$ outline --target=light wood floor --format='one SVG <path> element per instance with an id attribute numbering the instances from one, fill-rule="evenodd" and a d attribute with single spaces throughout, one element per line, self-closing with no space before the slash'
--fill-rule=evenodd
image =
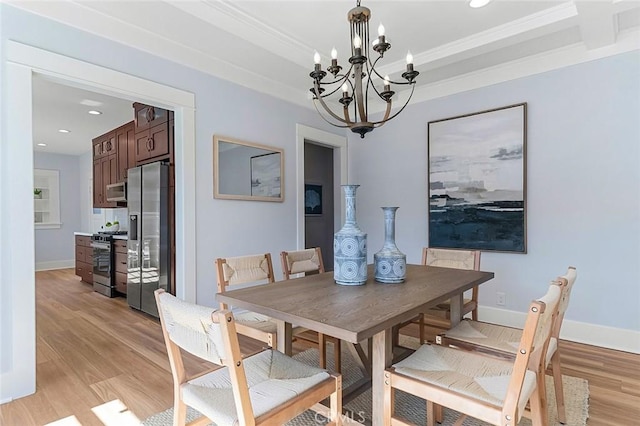
<path id="1" fill-rule="evenodd" d="M 92 291 L 91 285 L 80 282 L 72 269 L 36 273 L 37 357 L 37 390 L 35 394 L 0 406 L 0 425 L 42 425 L 62 419 L 70 420 L 67 425 L 122 425 L 127 418 L 142 420 L 172 405 L 172 384 L 167 357 L 158 321 L 129 308 L 124 298 L 110 299 Z M 632 354 L 563 341 L 560 345 L 563 373 L 588 379 L 590 391 L 589 425 L 635 425 L 640 423 L 640 355 Z M 111 420 L 101 420 L 91 409 L 95 407 L 104 408 L 114 416 Z M 242 341 L 243 350 L 252 351 L 259 346 L 249 341 Z M 187 365 L 187 369 L 194 371 L 202 366 L 193 358 Z M 123 406 L 114 408 L 103 404 L 120 400 Z M 296 342 L 293 350 L 304 350 L 307 346 L 302 342 Z"/>

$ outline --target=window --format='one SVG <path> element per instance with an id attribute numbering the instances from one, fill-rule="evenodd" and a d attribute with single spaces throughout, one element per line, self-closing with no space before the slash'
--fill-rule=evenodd
<path id="1" fill-rule="evenodd" d="M 34 221 L 36 229 L 49 229 L 61 227 L 60 218 L 59 181 L 59 170 L 54 170 L 34 169 Z"/>

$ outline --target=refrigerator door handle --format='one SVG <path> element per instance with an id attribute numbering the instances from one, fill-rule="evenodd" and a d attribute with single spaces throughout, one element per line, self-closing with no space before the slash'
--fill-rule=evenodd
<path id="1" fill-rule="evenodd" d="M 138 240 L 138 215 L 130 215 L 129 218 L 129 228 L 128 239 L 134 241 Z"/>

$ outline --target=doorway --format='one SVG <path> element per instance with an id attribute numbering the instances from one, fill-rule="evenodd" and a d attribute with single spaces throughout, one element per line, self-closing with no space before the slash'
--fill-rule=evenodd
<path id="1" fill-rule="evenodd" d="M 333 234 L 343 222 L 344 212 L 341 194 L 341 185 L 348 183 L 347 165 L 348 161 L 347 136 L 339 135 L 302 125 L 297 123 L 296 161 L 297 241 L 297 249 L 303 249 L 312 245 L 322 246 L 325 269 L 333 270 Z M 311 224 L 319 216 L 307 216 L 306 211 L 310 214 L 318 214 L 317 205 L 315 211 L 308 211 L 305 207 L 305 184 L 316 185 L 315 190 L 321 184 L 322 207 L 322 215 L 331 218 L 331 224 L 323 226 L 323 241 L 319 242 L 311 237 L 307 240 L 307 221 Z M 313 152 L 318 152 L 327 157 L 326 163 L 331 165 L 331 179 L 326 177 L 326 170 L 323 178 L 316 178 L 316 173 L 320 174 L 313 165 L 305 165 L 305 157 L 313 158 Z M 325 204 L 325 200 L 331 200 L 331 206 Z M 322 184 L 325 180 L 332 183 Z M 312 153 L 307 156 L 307 149 Z M 310 168 L 308 176 L 306 170 Z M 323 247 L 328 244 L 328 248 Z"/>
<path id="2" fill-rule="evenodd" d="M 322 254 L 325 271 L 333 271 L 333 265 L 334 204 L 334 177 L 333 148 L 319 145 L 305 140 L 304 148 L 305 216 L 305 248 L 320 247 Z"/>
<path id="3" fill-rule="evenodd" d="M 3 317 L 0 323 L 2 370 L 0 380 L 3 384 L 0 401 L 6 401 L 35 393 L 35 341 L 34 218 L 33 185 L 32 111 L 31 98 L 33 73 L 44 74 L 80 88 L 129 99 L 139 99 L 152 104 L 158 104 L 176 112 L 176 183 L 182 194 L 176 205 L 177 219 L 176 223 L 178 252 L 177 267 L 180 298 L 195 302 L 195 209 L 184 207 L 195 205 L 195 99 L 193 94 L 120 72 L 8 40 L 6 44 L 6 91 L 3 95 L 3 105 L 10 105 L 3 121 L 3 134 L 11 143 L 4 145 L 1 151 L 2 166 L 0 173 L 2 185 L 0 233 L 1 241 L 12 241 L 11 257 L 4 251 L 1 256 L 0 275 L 4 283 L 1 302 Z"/>

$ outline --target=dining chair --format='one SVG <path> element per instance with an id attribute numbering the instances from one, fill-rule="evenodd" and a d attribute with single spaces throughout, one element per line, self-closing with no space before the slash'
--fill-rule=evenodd
<path id="1" fill-rule="evenodd" d="M 548 423 L 543 368 L 544 358 L 549 342 L 557 308 L 562 292 L 563 281 L 554 280 L 543 297 L 531 302 L 515 359 L 510 361 L 473 352 L 432 344 L 424 344 L 415 353 L 384 371 L 384 424 L 406 424 L 395 415 L 394 393 L 395 388 L 427 400 L 427 426 L 434 426 L 436 419 L 436 406 L 445 406 L 462 414 L 456 425 L 460 425 L 467 415 L 497 426 L 517 425 L 529 401 L 533 426 L 544 425 Z"/>
<path id="2" fill-rule="evenodd" d="M 521 338 L 523 330 L 516 328 L 465 319 L 458 325 L 452 329 L 437 336 L 436 343 L 468 350 L 472 350 L 513 360 L 517 352 L 517 343 Z M 550 372 L 553 377 L 559 423 L 566 423 L 566 418 L 558 342 L 563 319 L 569 302 L 571 291 L 577 276 L 576 267 L 569 266 L 566 274 L 558 278 L 565 281 L 561 298 L 558 304 L 556 316 L 552 328 L 550 341 L 545 357 L 545 371 Z"/>
<path id="3" fill-rule="evenodd" d="M 341 425 L 342 377 L 297 361 L 275 350 L 267 349 L 245 358 L 241 357 L 234 315 L 228 310 L 219 311 L 180 300 L 160 288 L 154 292 L 172 374 L 174 387 L 173 425 L 185 425 L 187 406 L 196 410 L 203 416 L 188 424 L 245 425 L 272 425 L 284 423 L 328 398 L 331 406 L 321 413 L 330 415 L 331 425 Z M 183 350 L 220 367 L 188 377 L 184 367 Z"/>
<path id="4" fill-rule="evenodd" d="M 270 284 L 275 282 L 271 257 L 270 253 L 263 254 L 223 258 L 219 258 L 215 260 L 217 274 L 218 293 L 225 293 L 231 286 L 245 287 L 253 285 Z M 250 337 L 263 342 L 273 348 L 276 344 L 277 324 L 268 316 L 228 306 L 220 302 L 220 309 L 226 310 L 231 308 L 236 320 L 236 328 L 240 334 Z"/>
<path id="5" fill-rule="evenodd" d="M 424 247 L 422 253 L 422 265 L 480 271 L 480 258 L 481 252 L 476 250 L 445 249 Z M 394 340 L 397 345 L 399 329 L 411 323 L 418 324 L 419 328 L 419 337 L 421 344 L 426 341 L 425 326 L 430 326 L 441 329 L 447 329 L 451 328 L 450 314 L 451 316 L 450 301 L 445 301 L 397 327 L 398 331 L 394 333 Z M 461 315 L 465 315 L 471 313 L 473 319 L 477 321 L 478 297 L 478 285 L 471 290 L 471 298 L 464 298 Z"/>
<path id="6" fill-rule="evenodd" d="M 281 251 L 281 258 L 284 279 L 287 280 L 293 275 L 303 273 L 306 275 L 314 273 L 325 273 L 321 249 L 318 247 L 300 250 L 292 251 Z M 327 351 L 326 346 L 328 342 L 332 342 L 334 349 L 334 366 L 336 372 L 341 373 L 341 340 L 325 335 L 321 333 L 317 333 L 317 337 L 319 353 L 320 367 L 326 368 Z M 306 339 L 301 332 L 309 330 L 301 330 L 296 333 L 297 338 Z"/>

